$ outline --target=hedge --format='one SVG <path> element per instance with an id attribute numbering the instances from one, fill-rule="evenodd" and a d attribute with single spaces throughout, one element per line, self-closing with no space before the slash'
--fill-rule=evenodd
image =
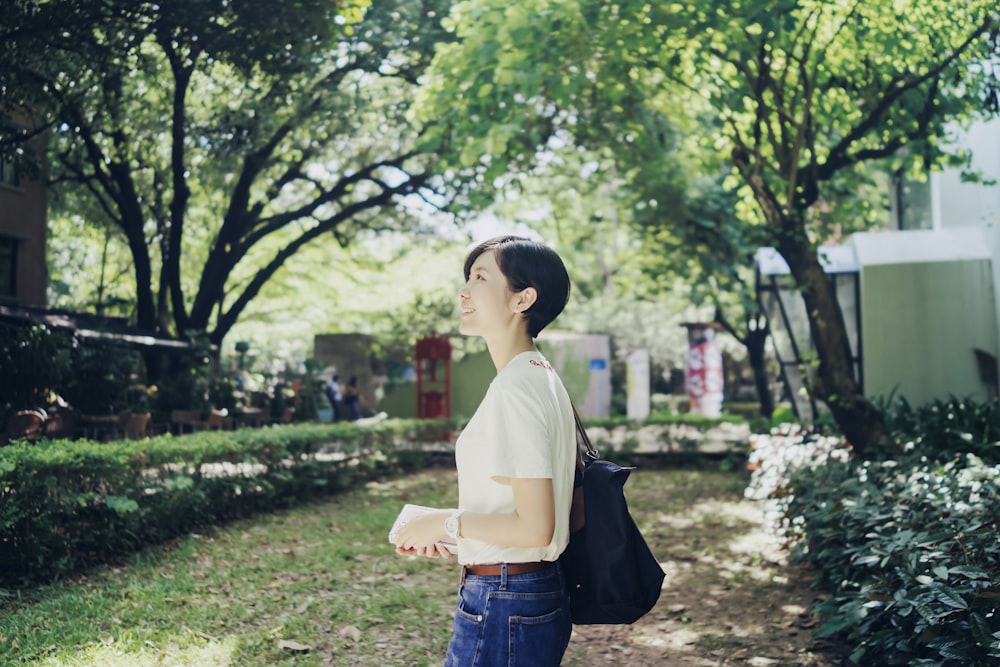
<path id="1" fill-rule="evenodd" d="M 390 420 L 374 426 L 361 427 L 349 424 L 302 424 L 157 437 L 143 440 L 101 443 L 85 440 L 54 440 L 31 444 L 22 441 L 0 449 L 0 587 L 14 587 L 46 581 L 94 563 L 106 562 L 204 526 L 263 511 L 277 509 L 347 488 L 359 482 L 424 466 L 429 455 L 426 444 L 448 440 L 455 426 L 446 422 Z"/>
<path id="2" fill-rule="evenodd" d="M 758 498 L 771 496 L 777 504 L 776 523 L 797 552 L 811 562 L 829 596 L 816 609 L 825 617 L 819 635 L 837 636 L 855 648 L 850 659 L 859 665 L 930 667 L 983 667 L 1000 664 L 1000 418 L 997 402 L 982 404 L 953 398 L 914 408 L 902 401 L 885 414 L 887 427 L 906 454 L 890 460 L 856 460 L 841 439 L 805 433 L 792 426 L 752 438 L 751 465 L 755 468 L 747 495 Z"/>

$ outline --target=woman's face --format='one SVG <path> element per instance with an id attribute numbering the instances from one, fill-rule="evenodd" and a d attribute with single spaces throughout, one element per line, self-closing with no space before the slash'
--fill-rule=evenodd
<path id="1" fill-rule="evenodd" d="M 466 335 L 479 335 L 485 337 L 493 333 L 508 329 L 520 315 L 512 307 L 513 293 L 509 290 L 506 277 L 502 273 L 496 261 L 494 251 L 488 251 L 481 254 L 472 265 L 468 280 L 459 293 L 461 309 L 460 332 Z"/>

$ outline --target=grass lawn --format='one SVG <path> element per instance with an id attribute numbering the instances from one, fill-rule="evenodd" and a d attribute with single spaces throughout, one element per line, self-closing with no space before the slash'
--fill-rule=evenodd
<path id="1" fill-rule="evenodd" d="M 121 667 L 147 666 L 360 665 L 437 665 L 443 661 L 459 575 L 455 563 L 397 557 L 385 535 L 403 501 L 449 507 L 458 503 L 453 470 L 433 469 L 397 480 L 378 483 L 296 509 L 242 521 L 149 550 L 118 566 L 105 568 L 36 591 L 6 592 L 0 603 L 0 664 Z M 741 474 L 690 470 L 659 471 L 641 470 L 626 486 L 637 522 L 651 535 L 670 539 L 670 529 L 656 518 L 680 510 L 704 497 L 723 495 L 738 500 L 745 480 Z M 587 664 L 586 647 L 572 646 L 568 664 Z"/>

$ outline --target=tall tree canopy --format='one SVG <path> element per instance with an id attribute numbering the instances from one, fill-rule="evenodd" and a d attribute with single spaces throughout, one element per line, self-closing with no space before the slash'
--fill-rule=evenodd
<path id="1" fill-rule="evenodd" d="M 826 402 L 844 433 L 861 453 L 885 441 L 882 420 L 854 380 L 843 316 L 815 252 L 831 224 L 855 224 L 858 186 L 870 179 L 870 161 L 920 158 L 930 166 L 944 158 L 940 141 L 949 123 L 996 108 L 1000 15 L 994 1 L 896 0 L 888 3 L 857 0 L 755 0 L 593 3 L 586 0 L 528 0 L 512 5 L 491 0 L 467 0 L 456 5 L 450 19 L 458 41 L 439 50 L 424 113 L 439 121 L 433 134 L 460 164 L 479 169 L 486 180 L 563 136 L 609 146 L 624 163 L 644 172 L 663 169 L 663 130 L 666 118 L 701 135 L 693 138 L 707 164 L 725 163 L 756 205 L 742 219 L 762 226 L 762 239 L 782 252 L 805 299 L 819 359 L 813 391 Z M 711 132 L 691 126 L 689 118 L 708 113 L 716 120 Z"/>
<path id="2" fill-rule="evenodd" d="M 293 3 L 210 0 L 158 3 L 129 0 L 42 0 L 5 3 L 0 11 L 0 29 L 7 38 L 0 47 L 2 105 L 31 110 L 37 126 L 0 129 L 8 142 L 43 129 L 51 134 L 51 180 L 63 206 L 118 231 L 129 247 L 135 274 L 135 319 L 141 329 L 181 338 L 201 331 L 218 344 L 261 288 L 301 247 L 317 241 L 346 243 L 361 229 L 395 228 L 414 221 L 400 202 L 408 195 L 427 197 L 433 189 L 432 158 L 418 148 L 419 132 L 405 118 L 414 87 L 444 32 L 439 28 L 447 3 L 386 0 L 305 0 Z"/>

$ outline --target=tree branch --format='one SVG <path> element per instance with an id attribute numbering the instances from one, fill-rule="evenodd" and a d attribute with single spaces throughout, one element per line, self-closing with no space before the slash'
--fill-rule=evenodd
<path id="1" fill-rule="evenodd" d="M 884 153 L 884 149 L 866 149 L 853 154 L 849 152 L 852 145 L 866 136 L 878 126 L 883 116 L 904 94 L 938 78 L 943 72 L 957 62 L 961 57 L 996 20 L 988 16 L 975 30 L 971 31 L 966 40 L 949 55 L 928 70 L 925 74 L 916 76 L 905 73 L 892 78 L 875 106 L 830 152 L 826 161 L 817 170 L 817 180 L 822 181 L 829 179 L 836 171 L 857 162 L 859 155 Z M 904 131 L 898 137 L 903 143 L 917 134 Z M 895 138 L 888 143 L 894 143 Z"/>
<path id="2" fill-rule="evenodd" d="M 213 342 L 220 342 L 236 322 L 242 312 L 265 284 L 283 264 L 309 242 L 336 229 L 339 225 L 364 211 L 385 206 L 396 196 L 419 188 L 430 175 L 422 174 L 394 187 L 386 189 L 378 195 L 363 201 L 353 203 L 304 232 L 297 238 L 277 252 L 270 262 L 257 272 L 240 295 L 218 320 L 215 328 L 211 335 Z"/>

